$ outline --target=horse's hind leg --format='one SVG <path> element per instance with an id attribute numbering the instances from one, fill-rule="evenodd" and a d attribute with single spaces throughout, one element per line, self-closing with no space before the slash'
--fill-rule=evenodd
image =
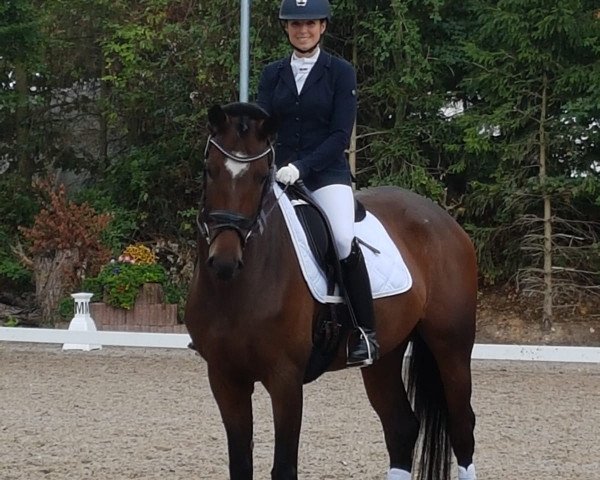
<path id="1" fill-rule="evenodd" d="M 361 370 L 365 387 L 371 404 L 381 420 L 390 462 L 390 472 L 387 479 L 399 480 L 410 479 L 410 473 L 412 469 L 413 453 L 419 430 L 419 424 L 412 410 L 402 379 L 402 364 L 407 344 L 403 344 L 393 351 L 383 357 L 373 365 Z"/>
<path id="2" fill-rule="evenodd" d="M 438 365 L 444 388 L 448 409 L 449 431 L 452 446 L 459 466 L 467 469 L 473 462 L 475 416 L 470 401 L 472 389 L 470 363 L 470 354 L 463 350 L 459 352 L 453 352 L 451 345 L 446 352 L 441 353 L 443 360 Z"/>
<path id="3" fill-rule="evenodd" d="M 471 356 L 474 339 L 474 321 L 464 322 L 432 322 L 425 320 L 422 324 L 421 333 L 436 361 L 443 386 L 448 410 L 448 431 L 452 447 L 459 466 L 459 479 L 474 480 L 475 476 L 473 462 L 475 417 L 471 404 L 472 385 L 471 372 Z M 445 324 L 447 328 L 439 328 L 440 324 Z M 474 318 L 474 315 L 462 318 Z"/>

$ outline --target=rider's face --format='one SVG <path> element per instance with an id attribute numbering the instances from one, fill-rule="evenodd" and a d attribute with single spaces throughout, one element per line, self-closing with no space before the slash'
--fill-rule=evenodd
<path id="1" fill-rule="evenodd" d="M 319 41 L 326 28 L 326 22 L 321 20 L 291 20 L 286 23 L 285 28 L 292 46 L 296 49 L 296 54 L 300 56 L 304 55 L 299 51 L 308 50 L 314 47 Z"/>

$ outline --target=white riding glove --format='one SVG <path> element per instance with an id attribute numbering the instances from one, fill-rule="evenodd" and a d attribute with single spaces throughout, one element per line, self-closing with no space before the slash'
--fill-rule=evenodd
<path id="1" fill-rule="evenodd" d="M 276 172 L 276 179 L 277 181 L 286 185 L 291 185 L 295 183 L 300 177 L 300 173 L 298 169 L 292 164 L 288 164 L 288 165 L 281 168 Z"/>

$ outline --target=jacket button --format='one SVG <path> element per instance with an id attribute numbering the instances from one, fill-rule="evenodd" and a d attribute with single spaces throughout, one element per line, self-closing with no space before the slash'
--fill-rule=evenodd
<path id="1" fill-rule="evenodd" d="M 296 138 L 299 138 L 300 136 L 299 132 L 298 134 L 297 132 L 295 135 Z"/>
<path id="2" fill-rule="evenodd" d="M 296 117 L 295 119 L 296 121 L 300 121 L 300 117 Z"/>

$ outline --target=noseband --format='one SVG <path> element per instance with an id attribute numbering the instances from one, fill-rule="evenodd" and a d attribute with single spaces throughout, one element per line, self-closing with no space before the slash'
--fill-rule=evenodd
<path id="1" fill-rule="evenodd" d="M 270 179 L 273 175 L 269 175 L 265 180 L 263 184 L 260 203 L 256 213 L 253 217 L 248 217 L 237 212 L 226 210 L 219 210 L 207 211 L 205 208 L 205 199 L 202 200 L 202 208 L 197 217 L 197 224 L 200 232 L 205 238 L 209 246 L 219 234 L 226 230 L 232 230 L 236 231 L 240 238 L 243 248 L 250 237 L 254 232 L 259 222 L 260 217 L 268 190 L 271 184 Z M 211 147 L 215 147 L 218 150 L 227 158 L 236 162 L 243 163 L 251 163 L 266 157 L 271 173 L 274 165 L 274 157 L 275 153 L 272 145 L 269 141 L 267 148 L 263 152 L 249 157 L 237 155 L 233 152 L 229 152 L 216 141 L 213 136 L 209 136 L 204 153 L 205 163 L 208 158 L 208 154 Z M 206 169 L 204 182 L 203 197 L 205 196 L 206 176 Z"/>

